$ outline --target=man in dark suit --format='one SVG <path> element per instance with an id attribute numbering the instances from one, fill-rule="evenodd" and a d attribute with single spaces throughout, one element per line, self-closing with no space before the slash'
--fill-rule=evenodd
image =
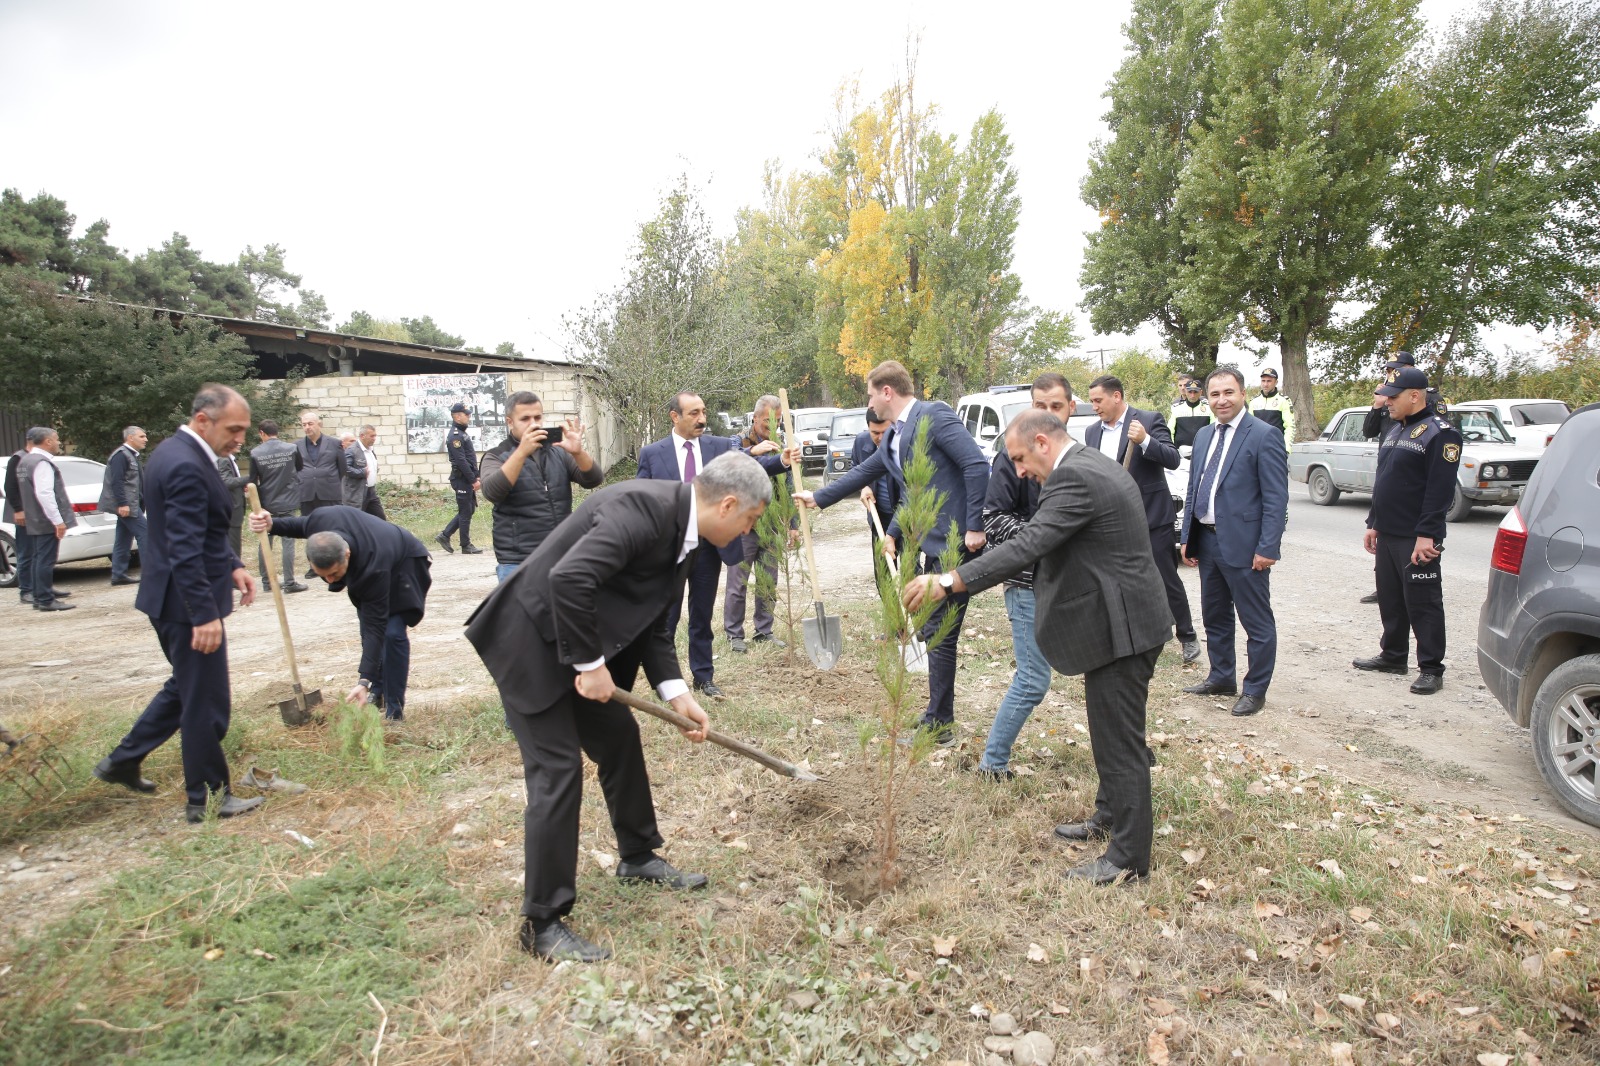
<path id="1" fill-rule="evenodd" d="M 892 477 L 885 471 L 876 481 L 860 490 L 860 499 L 867 509 L 876 511 L 878 522 L 874 524 L 869 514 L 868 520 L 869 539 L 874 568 L 880 551 L 878 529 L 880 525 L 886 531 L 893 520 L 897 504 Z M 867 427 L 858 434 L 852 444 L 852 468 L 864 462 L 876 452 L 890 426 L 885 415 L 868 410 Z"/>
<path id="2" fill-rule="evenodd" d="M 358 614 L 362 650 L 357 685 L 346 695 L 346 701 L 360 705 L 371 699 L 393 722 L 404 719 L 411 647 L 407 630 L 418 625 L 424 616 L 426 596 L 431 584 L 429 552 L 415 535 L 348 505 L 333 505 L 303 517 L 275 517 L 263 509 L 250 515 L 250 527 L 257 533 L 306 540 L 306 554 L 313 571 L 326 582 L 330 592 L 346 591 Z"/>
<path id="3" fill-rule="evenodd" d="M 245 485 L 249 483 L 251 477 L 241 473 L 235 456 L 230 454 L 218 457 L 216 465 L 217 472 L 229 494 L 233 507 L 233 513 L 230 519 L 228 538 L 231 550 L 242 559 L 242 526 L 245 519 Z"/>
<path id="4" fill-rule="evenodd" d="M 583 753 L 595 762 L 619 848 L 618 878 L 684 889 L 705 886 L 704 875 L 681 873 L 654 852 L 661 844 L 637 723 L 626 708 L 610 701 L 615 690 L 630 691 L 640 666 L 662 699 L 699 726 L 684 736 L 699 743 L 709 727 L 706 715 L 684 682 L 675 649 L 670 605 L 680 602 L 696 546 L 726 546 L 750 530 L 771 497 L 770 477 L 753 458 L 726 452 L 699 471 L 695 481 L 637 480 L 601 488 L 589 496 L 469 617 L 466 634 L 494 678 L 522 754 L 527 790 L 522 948 L 547 959 L 603 960 L 611 953 L 567 928 L 563 920 L 575 903 Z"/>
<path id="5" fill-rule="evenodd" d="M 1201 653 L 1185 590 L 1177 571 L 1176 552 L 1175 510 L 1164 471 L 1177 469 L 1183 460 L 1160 413 L 1132 408 L 1125 402 L 1122 382 L 1112 375 L 1104 375 L 1091 382 L 1088 397 L 1099 419 L 1084 432 L 1084 443 L 1122 464 L 1139 486 L 1148 521 L 1152 554 L 1161 575 L 1185 665 L 1197 661 Z"/>
<path id="6" fill-rule="evenodd" d="M 243 607 L 253 603 L 257 585 L 227 541 L 232 499 L 216 473 L 217 458 L 238 452 L 250 422 L 249 405 L 239 393 L 223 385 L 207 384 L 194 397 L 191 421 L 155 448 L 146 468 L 148 538 L 143 548 L 142 578 L 134 605 L 151 620 L 173 672 L 119 745 L 93 769 L 97 779 L 145 794 L 157 787 L 140 774 L 142 759 L 176 733 L 180 733 L 189 822 L 203 821 L 210 798 L 221 793 L 218 816 L 231 817 L 260 807 L 261 797 L 242 800 L 231 794 L 229 770 L 221 742 L 229 727 L 231 704 L 224 618 L 233 611 L 233 590 L 238 589 Z"/>
<path id="7" fill-rule="evenodd" d="M 143 493 L 143 467 L 139 456 L 147 442 L 147 434 L 140 426 L 127 426 L 123 431 L 123 443 L 108 456 L 98 508 L 103 513 L 115 513 L 117 518 L 111 562 L 111 584 L 115 586 L 136 584 L 138 580 L 127 575 L 132 550 L 143 541 L 146 529 Z"/>
<path id="8" fill-rule="evenodd" d="M 1063 674 L 1084 674 L 1088 725 L 1099 784 L 1094 815 L 1082 822 L 1057 826 L 1056 834 L 1071 841 L 1110 839 L 1104 855 L 1067 871 L 1066 877 L 1102 884 L 1148 876 L 1153 826 L 1150 775 L 1151 756 L 1145 740 L 1147 691 L 1161 647 L 1171 636 L 1171 619 L 1162 595 L 1161 578 L 1146 547 L 1146 518 L 1137 487 L 1115 461 L 1070 439 L 1062 422 L 1046 410 L 1026 410 L 1011 422 L 1004 445 L 1021 472 L 1043 484 L 1037 510 L 1022 531 L 1006 543 L 939 578 L 925 577 L 907 587 L 904 598 L 913 610 L 925 599 L 978 592 L 1032 566 L 1038 613 L 1045 622 L 1034 631 L 1039 648 L 1052 667 Z"/>
<path id="9" fill-rule="evenodd" d="M 667 437 L 643 447 L 639 453 L 637 478 L 690 483 L 714 458 L 739 448 L 735 439 L 706 434 L 707 414 L 703 399 L 696 392 L 678 392 L 668 408 L 673 428 Z M 689 662 L 694 689 L 716 698 L 724 694 L 714 682 L 712 617 L 723 564 L 737 566 L 745 560 L 743 544 L 719 545 L 719 551 L 697 551 L 688 576 L 688 622 Z M 788 451 L 762 456 L 757 460 L 772 477 L 800 458 L 798 446 L 792 444 Z M 675 630 L 682 610 L 681 602 L 672 608 L 671 623 Z"/>
<path id="10" fill-rule="evenodd" d="M 892 424 L 876 452 L 844 475 L 815 492 L 801 492 L 795 497 L 805 505 L 825 508 L 888 475 L 898 496 L 905 492 L 904 464 L 910 461 L 920 426 L 927 424 L 926 448 L 935 470 L 929 486 L 945 495 L 936 525 L 920 545 L 905 545 L 908 556 L 914 559 L 919 551 L 925 555 L 918 572 L 937 572 L 946 544 L 956 544 L 964 560 L 982 549 L 985 542 L 983 507 L 989 480 L 989 464 L 966 429 L 946 403 L 918 400 L 909 372 L 895 360 L 875 366 L 867 378 L 869 410 Z M 928 651 L 930 700 L 918 726 L 932 732 L 940 745 L 954 744 L 954 687 L 958 643 L 967 597 L 958 595 L 945 600 L 926 625 L 925 638 L 937 631 L 946 610 L 957 611 L 957 619 L 947 638 Z M 886 530 L 885 552 L 895 553 L 900 533 L 897 519 Z"/>
<path id="11" fill-rule="evenodd" d="M 1202 617 L 1206 630 L 1210 669 L 1206 680 L 1183 691 L 1199 695 L 1234 695 L 1238 690 L 1235 643 L 1235 612 L 1247 636 L 1248 662 L 1242 693 L 1232 709 L 1233 716 L 1249 716 L 1261 712 L 1274 669 L 1277 640 L 1270 595 L 1270 568 L 1279 560 L 1287 510 L 1287 455 L 1281 430 L 1249 414 L 1242 374 L 1234 367 L 1219 367 L 1206 378 L 1207 397 L 1216 422 L 1199 430 L 1193 450 L 1180 547 L 1185 565 L 1200 567 Z"/>

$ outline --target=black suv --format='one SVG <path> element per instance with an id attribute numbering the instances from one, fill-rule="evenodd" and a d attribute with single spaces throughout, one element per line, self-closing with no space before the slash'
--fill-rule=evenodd
<path id="1" fill-rule="evenodd" d="M 1567 811 L 1590 824 L 1600 825 L 1600 403 L 1578 409 L 1560 428 L 1536 468 L 1519 503 L 1502 520 L 1494 543 L 1487 595 L 1480 613 L 1477 642 L 1480 673 L 1513 721 L 1530 729 L 1538 769 Z"/>

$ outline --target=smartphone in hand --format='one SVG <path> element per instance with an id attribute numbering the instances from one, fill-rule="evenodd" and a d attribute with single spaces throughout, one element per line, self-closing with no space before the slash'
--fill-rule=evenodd
<path id="1" fill-rule="evenodd" d="M 559 425 L 545 426 L 540 427 L 545 431 L 546 435 L 543 443 L 547 446 L 554 445 L 561 442 L 563 438 L 563 427 Z"/>

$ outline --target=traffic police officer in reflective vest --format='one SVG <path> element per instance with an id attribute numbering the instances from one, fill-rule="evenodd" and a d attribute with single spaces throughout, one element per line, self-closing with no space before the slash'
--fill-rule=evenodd
<path id="1" fill-rule="evenodd" d="M 1442 687 L 1445 629 L 1440 562 L 1446 525 L 1445 516 L 1454 495 L 1463 439 L 1450 422 L 1429 407 L 1427 376 L 1416 367 L 1403 367 L 1377 392 L 1385 398 L 1392 422 L 1381 443 L 1363 547 L 1377 557 L 1377 582 L 1382 631 L 1379 655 L 1352 662 L 1357 669 L 1405 675 L 1411 634 L 1415 632 L 1419 672 L 1409 691 L 1418 694 L 1433 694 Z"/>
<path id="2" fill-rule="evenodd" d="M 450 483 L 456 498 L 457 514 L 435 538 L 447 552 L 453 552 L 449 536 L 458 530 L 463 554 L 480 554 L 484 550 L 471 544 L 470 529 L 473 514 L 476 508 L 479 474 L 478 463 L 473 442 L 465 430 L 471 420 L 469 410 L 465 404 L 458 402 L 451 407 L 452 426 L 446 435 L 445 448 L 450 464 Z"/>

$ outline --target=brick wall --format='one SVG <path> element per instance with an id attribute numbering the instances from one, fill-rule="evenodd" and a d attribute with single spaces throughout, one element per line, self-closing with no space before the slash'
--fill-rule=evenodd
<path id="1" fill-rule="evenodd" d="M 362 375 L 347 377 L 324 375 L 303 379 L 292 394 L 307 410 L 321 416 L 324 432 L 335 436 L 369 423 L 377 430 L 376 452 L 379 464 L 379 477 L 409 487 L 418 481 L 439 486 L 448 486 L 448 464 L 444 453 L 410 454 L 406 449 L 403 375 Z M 632 448 L 609 413 L 601 411 L 591 392 L 584 387 L 579 370 L 558 365 L 541 365 L 532 369 L 506 372 L 509 391 L 530 390 L 541 398 L 547 424 L 577 415 L 585 425 L 585 448 L 607 471 Z M 299 437 L 286 427 L 285 440 Z"/>

